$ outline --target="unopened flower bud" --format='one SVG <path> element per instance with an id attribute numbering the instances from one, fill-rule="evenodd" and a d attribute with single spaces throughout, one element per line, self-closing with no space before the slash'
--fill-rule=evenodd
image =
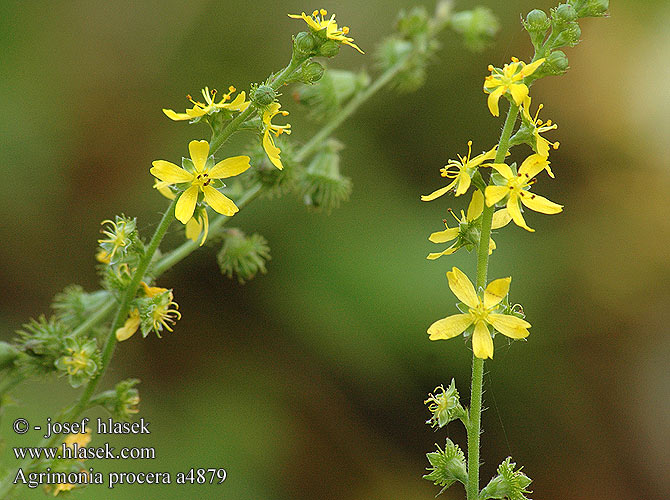
<path id="1" fill-rule="evenodd" d="M 340 44 L 333 40 L 326 40 L 319 48 L 317 53 L 321 56 L 331 58 L 335 56 L 339 53 L 340 48 Z"/>
<path id="2" fill-rule="evenodd" d="M 533 33 L 532 32 L 545 34 L 550 27 L 551 23 L 548 17 L 544 11 L 537 9 L 535 9 L 529 12 L 524 23 L 524 27 L 529 33 Z"/>
<path id="3" fill-rule="evenodd" d="M 581 36 L 581 30 L 577 22 L 571 22 L 560 31 L 559 35 L 555 38 L 552 44 L 551 44 L 553 48 L 558 48 L 566 46 L 574 46 L 578 44 L 580 40 Z"/>
<path id="4" fill-rule="evenodd" d="M 301 80 L 303 83 L 310 84 L 314 83 L 320 80 L 324 74 L 325 68 L 319 63 L 315 61 L 310 61 L 303 64 L 301 71 Z"/>
<path id="5" fill-rule="evenodd" d="M 609 0 L 569 0 L 569 2 L 575 9 L 579 18 L 588 17 L 601 17 L 607 15 L 607 11 L 609 8 Z"/>
<path id="6" fill-rule="evenodd" d="M 559 76 L 565 73 L 569 67 L 568 59 L 565 53 L 559 50 L 555 50 L 547 57 L 540 69 L 543 75 Z"/>
<path id="7" fill-rule="evenodd" d="M 262 108 L 267 106 L 271 104 L 276 99 L 277 95 L 275 91 L 271 86 L 267 85 L 259 85 L 250 92 L 250 98 L 253 103 L 258 107 Z"/>
<path id="8" fill-rule="evenodd" d="M 294 38 L 294 52 L 301 56 L 307 56 L 313 53 L 317 44 L 317 42 L 312 34 L 307 32 L 299 32 Z"/>
<path id="9" fill-rule="evenodd" d="M 552 18 L 558 26 L 564 26 L 576 20 L 577 20 L 578 16 L 577 12 L 573 6 L 569 4 L 560 4 L 552 11 Z"/>

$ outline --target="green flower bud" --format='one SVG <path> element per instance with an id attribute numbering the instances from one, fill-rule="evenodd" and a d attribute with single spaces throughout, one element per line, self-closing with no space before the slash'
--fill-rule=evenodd
<path id="1" fill-rule="evenodd" d="M 301 191 L 305 204 L 311 208 L 328 212 L 337 207 L 349 198 L 352 188 L 350 179 L 342 176 L 340 172 L 339 161 L 339 151 L 343 146 L 335 140 L 329 139 L 321 150 L 314 156 L 301 180 Z"/>
<path id="2" fill-rule="evenodd" d="M 267 85 L 259 85 L 251 90 L 250 95 L 250 99 L 258 108 L 263 108 L 271 104 L 276 99 L 277 95 L 275 91 L 271 86 Z"/>
<path id="3" fill-rule="evenodd" d="M 429 405 L 428 408 L 432 415 L 426 423 L 434 427 L 442 428 L 451 421 L 458 419 L 464 419 L 466 415 L 465 411 L 460 404 L 459 395 L 455 385 L 455 381 L 453 378 L 451 383 L 445 391 L 444 386 L 440 386 L 435 389 L 435 394 L 429 394 L 429 397 L 424 403 Z"/>
<path id="4" fill-rule="evenodd" d="M 318 55 L 325 57 L 331 58 L 335 56 L 339 53 L 340 47 L 340 43 L 333 40 L 327 40 L 319 47 L 318 51 Z"/>
<path id="5" fill-rule="evenodd" d="M 461 449 L 447 437 L 444 450 L 436 445 L 438 451 L 426 454 L 431 466 L 427 469 L 430 473 L 422 477 L 427 480 L 433 481 L 435 485 L 444 487 L 440 492 L 440 494 L 456 481 L 467 484 L 467 469 L 464 455 Z M 481 498 L 490 498 L 483 495 Z"/>
<path id="6" fill-rule="evenodd" d="M 475 9 L 459 12 L 452 15 L 451 20 L 451 26 L 455 31 L 463 36 L 466 46 L 472 50 L 478 51 L 486 47 L 494 38 L 500 27 L 499 22 L 491 10 L 485 7 L 476 7 Z"/>
<path id="7" fill-rule="evenodd" d="M 569 0 L 569 2 L 575 9 L 579 18 L 588 17 L 601 17 L 607 15 L 607 11 L 609 8 L 609 0 Z"/>
<path id="8" fill-rule="evenodd" d="M 562 26 L 566 25 L 577 20 L 578 16 L 577 12 L 572 5 L 568 4 L 560 4 L 552 11 L 552 18 L 556 23 L 557 25 Z"/>
<path id="9" fill-rule="evenodd" d="M 581 35 L 581 30 L 577 22 L 571 22 L 560 31 L 558 35 L 551 44 L 552 48 L 558 48 L 566 46 L 573 46 L 577 45 L 580 41 Z"/>
<path id="10" fill-rule="evenodd" d="M 555 50 L 547 57 L 543 65 L 539 69 L 543 75 L 548 75 L 555 76 L 564 74 L 568 70 L 569 66 L 568 58 L 564 52 L 559 50 Z"/>
<path id="11" fill-rule="evenodd" d="M 526 489 L 532 481 L 525 474 L 521 472 L 521 468 L 515 472 L 516 464 L 512 460 L 510 456 L 497 468 L 498 475 L 494 477 L 482 491 L 479 498 L 494 499 L 530 500 L 524 495 L 532 493 Z"/>
<path id="12" fill-rule="evenodd" d="M 217 259 L 221 272 L 229 278 L 236 274 L 239 283 L 243 284 L 252 279 L 259 273 L 266 274 L 266 261 L 270 260 L 270 250 L 265 239 L 260 235 L 255 233 L 250 236 L 238 229 L 228 229 L 224 236 L 224 243 L 220 251 L 217 256 Z"/>
<path id="13" fill-rule="evenodd" d="M 544 11 L 537 9 L 535 9 L 528 13 L 524 25 L 525 29 L 530 32 L 546 32 L 549 28 L 551 23 L 549 19 Z"/>
<path id="14" fill-rule="evenodd" d="M 324 74 L 325 68 L 319 63 L 315 61 L 308 61 L 302 65 L 301 72 L 301 82 L 308 84 L 312 84 L 320 80 Z"/>
<path id="15" fill-rule="evenodd" d="M 0 370 L 7 368 L 12 366 L 19 355 L 19 351 L 15 347 L 10 344 L 6 342 L 0 342 Z"/>
<path id="16" fill-rule="evenodd" d="M 135 387 L 140 381 L 137 379 L 128 379 L 118 383 L 114 389 L 103 392 L 94 398 L 90 403 L 99 405 L 105 408 L 112 416 L 115 420 L 124 421 L 130 421 L 139 411 L 138 406 L 140 402 L 139 392 Z"/>
<path id="17" fill-rule="evenodd" d="M 315 49 L 317 45 L 317 41 L 311 33 L 305 32 L 299 32 L 294 38 L 294 52 L 298 55 L 304 57 L 314 53 Z"/>

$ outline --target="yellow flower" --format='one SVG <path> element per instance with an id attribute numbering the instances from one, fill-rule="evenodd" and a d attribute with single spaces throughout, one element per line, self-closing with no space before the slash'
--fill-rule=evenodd
<path id="1" fill-rule="evenodd" d="M 555 214 L 562 211 L 563 206 L 555 203 L 541 196 L 531 193 L 527 188 L 535 182 L 534 177 L 541 171 L 548 168 L 547 158 L 537 154 L 532 154 L 522 164 L 516 176 L 507 164 L 490 164 L 506 181 L 506 185 L 496 186 L 487 186 L 485 190 L 486 205 L 492 206 L 508 196 L 506 207 L 513 221 L 519 226 L 533 233 L 534 229 L 527 226 L 520 210 L 519 199 L 528 209 L 547 214 Z"/>
<path id="2" fill-rule="evenodd" d="M 493 159 L 496 155 L 497 145 L 489 151 L 470 159 L 471 151 L 472 141 L 468 141 L 468 152 L 467 157 L 458 156 L 458 160 L 450 159 L 447 165 L 441 169 L 441 176 L 455 180 L 445 187 L 439 189 L 428 195 L 421 196 L 421 201 L 431 201 L 443 195 L 456 186 L 455 197 L 464 194 L 468 189 L 471 183 L 471 177 L 480 165 L 487 160 Z"/>
<path id="3" fill-rule="evenodd" d="M 349 32 L 349 27 L 343 26 L 340 30 L 335 20 L 335 13 L 328 19 L 326 18 L 327 12 L 324 8 L 319 10 L 314 10 L 311 16 L 307 16 L 304 11 L 299 15 L 288 14 L 289 17 L 295 19 L 303 19 L 313 31 L 318 32 L 325 29 L 327 38 L 351 46 L 362 54 L 365 52 L 353 43 L 354 39 L 346 36 Z"/>
<path id="4" fill-rule="evenodd" d="M 189 149 L 194 171 L 189 171 L 163 159 L 152 162 L 151 174 L 163 182 L 153 186 L 159 189 L 164 186 L 176 184 L 188 184 L 187 188 L 181 193 L 175 207 L 175 217 L 184 224 L 191 220 L 201 193 L 203 194 L 205 202 L 218 213 L 228 216 L 233 216 L 239 210 L 235 203 L 211 185 L 213 180 L 227 178 L 241 174 L 250 167 L 248 156 L 239 156 L 228 158 L 212 166 L 213 161 L 209 159 L 209 143 L 203 140 L 199 141 L 193 141 L 189 142 Z"/>
<path id="5" fill-rule="evenodd" d="M 507 92 L 509 92 L 517 106 L 520 106 L 528 95 L 529 90 L 522 80 L 533 73 L 545 61 L 545 57 L 527 65 L 513 56 L 511 64 L 505 64 L 502 70 L 489 65 L 488 69 L 492 74 L 487 76 L 484 83 L 484 91 L 489 93 L 488 102 L 488 106 L 490 111 L 493 116 L 499 116 L 499 107 L 498 102 L 501 96 Z"/>
<path id="6" fill-rule="evenodd" d="M 452 254 L 464 246 L 469 248 L 478 243 L 474 234 L 475 230 L 479 236 L 479 228 L 475 221 L 482 215 L 484 204 L 484 196 L 480 190 L 476 190 L 473 195 L 467 211 L 467 215 L 461 211 L 461 218 L 459 219 L 450 211 L 459 224 L 456 228 L 449 228 L 446 219 L 444 222 L 446 229 L 442 231 L 432 233 L 428 239 L 434 243 L 444 243 L 456 239 L 458 240 L 442 252 L 434 253 L 430 253 L 426 258 L 430 260 L 434 260 L 444 255 L 448 255 Z M 511 219 L 506 209 L 502 209 L 495 212 L 493 216 L 492 229 L 498 229 L 508 224 Z M 496 247 L 495 243 L 492 238 L 489 241 L 489 255 Z"/>
<path id="7" fill-rule="evenodd" d="M 455 266 L 447 275 L 449 286 L 456 297 L 468 307 L 468 313 L 458 314 L 441 319 L 435 322 L 428 328 L 429 340 L 449 339 L 459 335 L 474 324 L 474 332 L 472 336 L 473 350 L 476 357 L 484 359 L 493 357 L 493 341 L 488 325 L 492 326 L 495 330 L 513 339 L 522 339 L 529 335 L 528 329 L 532 326 L 527 322 L 515 316 L 495 313 L 500 303 L 508 293 L 511 277 L 494 280 L 485 288 L 483 300 L 478 296 L 472 283 L 466 275 Z"/>
<path id="8" fill-rule="evenodd" d="M 557 150 L 560 144 L 557 140 L 553 144 L 539 134 L 555 129 L 559 127 L 549 119 L 545 124 L 538 117 L 540 111 L 543 107 L 543 103 L 539 105 L 534 117 L 530 116 L 531 97 L 527 95 L 522 107 L 524 120 L 532 129 L 532 133 L 535 140 L 535 151 L 543 157 L 548 157 L 550 146 Z M 548 172 L 551 177 L 554 177 L 553 173 L 549 170 Z"/>
<path id="9" fill-rule="evenodd" d="M 157 333 L 160 339 L 160 331 L 166 329 L 171 332 L 173 331 L 168 323 L 172 324 L 177 320 L 181 318 L 181 313 L 177 310 L 178 304 L 173 301 L 173 296 L 172 291 L 161 287 L 150 287 L 144 282 L 140 282 L 146 297 L 151 298 L 167 293 L 165 300 L 158 304 L 154 304 L 150 309 L 150 318 L 153 330 Z M 115 333 L 118 342 L 126 340 L 134 335 L 141 325 L 140 311 L 136 307 L 130 313 L 123 327 L 119 328 Z"/>
<path id="10" fill-rule="evenodd" d="M 163 109 L 163 112 L 171 119 L 176 121 L 187 120 L 191 120 L 210 114 L 217 112 L 222 109 L 226 109 L 232 111 L 245 111 L 251 102 L 245 100 L 246 96 L 244 91 L 238 94 L 232 102 L 228 102 L 233 92 L 237 90 L 231 85 L 228 93 L 224 95 L 220 102 L 214 102 L 216 94 L 216 89 L 210 90 L 206 87 L 202 89 L 202 93 L 205 103 L 193 100 L 190 95 L 186 96 L 193 105 L 193 108 L 187 109 L 185 113 L 177 113 L 170 109 Z"/>
<path id="11" fill-rule="evenodd" d="M 280 111 L 281 104 L 277 102 L 272 102 L 264 112 L 262 119 L 264 130 L 262 143 L 266 153 L 271 162 L 279 169 L 283 170 L 283 165 L 280 159 L 281 150 L 276 145 L 272 137 L 271 133 L 278 136 L 285 132 L 288 136 L 291 133 L 290 124 L 284 125 L 275 125 L 271 123 L 272 118 L 278 114 L 286 117 L 289 113 L 286 111 Z"/>

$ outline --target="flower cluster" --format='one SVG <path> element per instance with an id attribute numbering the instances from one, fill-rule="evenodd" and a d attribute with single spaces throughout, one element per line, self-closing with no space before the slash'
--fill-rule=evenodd
<path id="1" fill-rule="evenodd" d="M 498 467 L 498 473 L 482 491 L 479 487 L 479 440 L 482 405 L 484 360 L 493 358 L 495 337 L 498 333 L 514 341 L 528 338 L 531 324 L 525 320 L 522 305 L 510 305 L 508 297 L 512 277 L 495 279 L 487 283 L 488 257 L 496 247 L 491 235 L 512 221 L 526 231 L 534 232 L 523 216 L 524 209 L 546 214 L 562 213 L 563 206 L 535 193 L 535 185 L 545 171 L 549 179 L 555 177 L 549 162 L 550 152 L 559 148 L 559 143 L 544 136 L 559 127 L 550 120 L 544 121 L 539 118 L 543 103 L 532 111 L 531 85 L 541 77 L 563 74 L 567 69 L 567 57 L 559 48 L 578 44 L 581 33 L 577 18 L 604 15 L 608 5 L 608 0 L 570 0 L 551 10 L 550 16 L 539 10 L 532 10 L 523 22 L 536 52 L 529 64 L 514 57 L 500 68 L 490 64 L 483 85 L 489 111 L 494 118 L 500 116 L 500 99 L 508 101 L 508 111 L 498 144 L 472 158 L 472 141 L 468 142 L 468 154 L 451 160 L 439 172 L 451 182 L 429 194 L 421 197 L 422 201 L 433 201 L 451 192 L 456 197 L 466 195 L 472 186 L 473 192 L 466 214 L 462 209 L 459 218 L 448 208 L 458 224 L 451 228 L 444 219 L 445 229 L 430 234 L 429 241 L 439 244 L 454 241 L 447 249 L 427 255 L 429 261 L 451 255 L 462 248 L 477 249 L 477 286 L 456 266 L 446 273 L 449 287 L 459 301 L 456 306 L 460 313 L 449 315 L 432 323 L 427 330 L 430 340 L 450 339 L 462 335 L 472 341 L 473 361 L 471 407 L 464 410 L 460 405 L 454 381 L 448 388 L 438 387 L 426 402 L 432 415 L 427 423 L 434 427 L 441 427 L 450 421 L 459 419 L 464 423 L 468 436 L 468 464 L 459 447 L 447 439 L 445 447 L 427 455 L 430 465 L 424 478 L 445 489 L 458 480 L 465 486 L 468 498 L 526 500 L 531 481 L 509 457 Z M 531 149 L 519 155 L 518 161 L 508 161 L 512 148 L 522 145 Z"/>

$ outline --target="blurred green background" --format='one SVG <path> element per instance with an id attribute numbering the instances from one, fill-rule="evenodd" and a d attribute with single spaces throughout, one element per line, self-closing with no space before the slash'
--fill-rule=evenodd
<path id="1" fill-rule="evenodd" d="M 141 415 L 151 423 L 151 436 L 109 440 L 115 446 L 155 446 L 157 458 L 150 462 L 89 462 L 95 470 L 181 471 L 194 467 L 226 467 L 229 477 L 221 487 L 167 486 L 91 487 L 74 495 L 80 498 L 177 499 L 200 497 L 238 499 L 431 499 L 439 490 L 421 478 L 429 451 L 446 436 L 426 426 L 425 394 L 454 377 L 467 403 L 471 357 L 460 339 L 430 343 L 424 330 L 433 321 L 456 311 L 444 274 L 454 264 L 471 273 L 474 257 L 464 252 L 432 263 L 423 257 L 435 249 L 426 236 L 439 229 L 447 207 L 461 208 L 461 199 L 421 203 L 418 196 L 442 186 L 438 170 L 473 138 L 476 152 L 494 145 L 502 123 L 490 117 L 481 87 L 488 63 L 500 65 L 514 55 L 527 60 L 533 54 L 518 17 L 537 7 L 547 10 L 556 4 L 542 0 L 483 1 L 501 18 L 502 30 L 494 46 L 480 54 L 469 53 L 454 34 L 447 31 L 426 85 L 415 94 L 380 93 L 334 134 L 348 147 L 341 153 L 344 172 L 355 182 L 351 200 L 330 215 L 309 213 L 297 198 L 258 200 L 235 216 L 234 225 L 264 234 L 273 250 L 268 274 L 242 286 L 220 275 L 212 247 L 199 251 L 159 280 L 160 286 L 173 287 L 183 315 L 173 335 L 143 339 L 138 335 L 118 348 L 103 387 L 130 376 L 141 378 Z M 494 361 L 486 363 L 482 483 L 509 454 L 532 479 L 536 499 L 670 499 L 670 391 L 668 382 L 670 271 L 669 93 L 670 7 L 666 1 L 613 2 L 609 19 L 584 19 L 582 44 L 567 51 L 572 69 L 564 77 L 544 79 L 533 88 L 534 101 L 546 103 L 542 116 L 560 124 L 547 138 L 562 142 L 551 158 L 556 180 L 539 185 L 537 191 L 566 206 L 563 214 L 550 217 L 528 212 L 534 235 L 514 226 L 498 235 L 489 276 L 514 276 L 511 300 L 522 302 L 533 327 L 529 342 L 510 345 L 498 337 Z M 150 161 L 159 158 L 175 160 L 186 154 L 188 140 L 208 137 L 205 126 L 170 122 L 160 108 L 184 109 L 186 93 L 196 94 L 202 86 L 245 89 L 288 62 L 291 34 L 305 28 L 285 15 L 323 6 L 296 2 L 130 1 L 4 1 L 0 3 L 1 78 L 2 221 L 0 338 L 7 341 L 26 319 L 47 313 L 52 295 L 74 281 L 89 290 L 97 288 L 94 257 L 100 221 L 121 212 L 138 218 L 142 233 L 149 236 L 166 202 L 151 188 Z M 326 5 L 369 54 L 364 57 L 345 46 L 332 67 L 374 70 L 373 48 L 390 29 L 403 1 L 336 1 Z M 16 416 L 43 421 L 77 395 L 62 380 L 47 385 L 27 383 L 14 393 L 24 406 L 8 409 L 2 420 L 3 464 L 13 465 L 12 445 L 34 445 L 37 435 L 15 436 L 8 427 Z M 314 130 L 287 91 L 282 99 L 299 144 Z M 452 423 L 445 434 L 464 445 L 464 432 Z M 40 498 L 43 494 L 19 487 L 15 498 Z M 463 499 L 463 490 L 454 485 L 443 498 Z M 180 239 L 180 228 L 174 224 L 172 242 Z M 458 10 L 476 5 L 462 0 Z"/>

